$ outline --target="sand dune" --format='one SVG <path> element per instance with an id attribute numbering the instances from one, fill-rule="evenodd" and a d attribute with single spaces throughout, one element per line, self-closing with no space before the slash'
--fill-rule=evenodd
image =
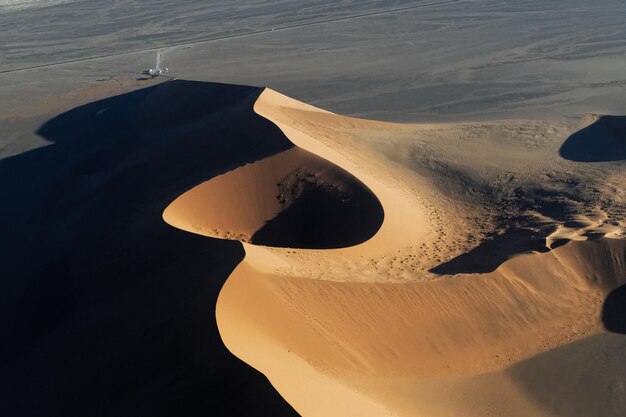
<path id="1" fill-rule="evenodd" d="M 528 232 L 541 237 L 541 251 L 525 240 L 511 248 L 488 273 L 446 275 L 430 267 L 470 252 L 475 241 L 466 236 L 486 232 L 480 228 L 499 227 L 495 221 L 478 227 L 471 214 L 486 213 L 489 207 L 473 209 L 471 200 L 459 201 L 437 188 L 437 182 L 372 152 L 368 147 L 382 136 L 389 140 L 430 130 L 468 133 L 473 128 L 399 125 L 342 117 L 298 102 L 266 88 L 254 105 L 255 112 L 276 124 L 295 147 L 281 153 L 235 169 L 198 186 L 179 197 L 164 211 L 164 220 L 178 228 L 209 236 L 241 240 L 247 254 L 223 286 L 217 305 L 217 321 L 223 341 L 232 352 L 262 372 L 299 413 L 306 416 L 424 416 L 549 415 L 585 416 L 585 407 L 571 407 L 575 401 L 606 401 L 605 415 L 622 415 L 626 410 L 619 398 L 623 391 L 554 392 L 551 396 L 533 389 L 534 381 L 543 378 L 560 385 L 560 362 L 603 364 L 592 349 L 607 324 L 621 313 L 605 306 L 605 299 L 626 282 L 626 245 L 623 220 L 610 208 L 588 217 L 538 206 L 518 208 Z M 528 155 L 512 144 L 507 154 L 512 161 Z M 610 383 L 623 387 L 624 379 L 616 367 Z M 273 224 L 284 212 L 294 209 L 289 220 Z M 618 336 L 610 341 L 615 349 L 626 342 Z M 491 248 L 509 244 L 511 237 L 503 237 Z M 576 374 L 578 378 L 595 376 L 592 370 Z M 544 355 L 561 352 L 546 365 Z M 608 400 L 598 398 L 598 392 L 611 396 Z M 296 207 L 301 200 L 308 208 Z"/>
<path id="2" fill-rule="evenodd" d="M 361 183 L 345 171 L 298 147 L 294 148 L 230 171 L 192 189 L 174 201 L 164 212 L 165 221 L 184 230 L 215 237 L 229 238 L 266 246 L 310 248 L 327 248 L 351 246 L 365 241 L 377 231 L 383 219 L 382 207 L 374 195 Z"/>
<path id="3" fill-rule="evenodd" d="M 309 106 L 268 89 L 177 80 L 98 100 L 117 91 L 135 90 L 136 85 L 107 84 L 42 102 L 11 114 L 8 131 L 40 121 L 40 144 L 15 156 L 13 148 L 0 163 L 3 226 L 0 241 L 3 270 L 3 335 L 3 398 L 11 415 L 195 415 L 280 416 L 294 413 L 262 375 L 232 356 L 226 348 L 267 376 L 282 396 L 304 416 L 559 416 L 624 416 L 626 346 L 624 320 L 626 176 L 620 159 L 584 162 L 559 156 L 563 145 L 586 129 L 584 147 L 593 147 L 607 131 L 616 146 L 624 135 L 620 123 L 596 126 L 596 116 L 556 121 L 516 120 L 447 124 L 393 124 L 344 117 Z"/>

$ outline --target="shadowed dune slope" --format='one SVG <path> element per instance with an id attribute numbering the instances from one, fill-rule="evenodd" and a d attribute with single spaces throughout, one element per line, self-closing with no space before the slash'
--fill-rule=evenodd
<path id="1" fill-rule="evenodd" d="M 559 152 L 562 157 L 573 161 L 584 162 L 598 162 L 617 161 L 626 159 L 626 116 L 601 116 L 596 122 L 570 136 L 563 144 Z"/>
<path id="2" fill-rule="evenodd" d="M 254 114 L 252 106 L 262 90 L 252 87 L 183 81 L 173 81 L 94 102 L 54 115 L 37 131 L 50 145 L 0 160 L 0 241 L 0 331 L 3 336 L 0 364 L 0 408 L 4 416 L 24 416 L 293 416 L 297 415 L 262 375 L 229 353 L 218 336 L 214 307 L 222 284 L 244 256 L 241 244 L 184 233 L 164 223 L 161 215 L 168 204 L 190 188 L 226 171 L 294 147 L 273 124 Z"/>
<path id="3" fill-rule="evenodd" d="M 618 333 L 626 334 L 626 285 L 622 285 L 621 287 L 615 289 L 609 293 L 603 305 L 602 318 L 603 324 L 607 330 Z"/>
<path id="4" fill-rule="evenodd" d="M 531 230 L 523 229 L 514 229 L 516 230 L 506 232 L 482 243 L 474 249 L 440 265 L 431 269 L 430 271 L 437 274 L 444 275 L 463 273 L 485 273 L 494 271 L 499 266 L 515 255 L 533 250 L 539 252 L 545 252 L 549 249 L 545 246 L 545 239 L 538 238 Z"/>

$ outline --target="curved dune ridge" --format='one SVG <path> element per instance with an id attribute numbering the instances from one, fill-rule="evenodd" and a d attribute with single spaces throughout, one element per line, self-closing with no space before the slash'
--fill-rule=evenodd
<path id="1" fill-rule="evenodd" d="M 199 185 L 177 198 L 164 212 L 163 218 L 173 226 L 203 235 L 242 240 L 246 255 L 223 286 L 215 309 L 221 337 L 230 351 L 263 373 L 302 416 L 553 416 L 586 416 L 591 403 L 605 415 L 617 416 L 626 414 L 626 404 L 622 401 L 625 370 L 623 336 L 606 333 L 605 327 L 619 330 L 618 288 L 626 283 L 626 243 L 621 226 L 615 226 L 599 240 L 582 237 L 544 253 L 527 253 L 507 260 L 491 273 L 434 276 L 426 270 L 471 230 L 459 230 L 464 224 L 462 209 L 448 205 L 432 185 L 345 139 L 346 130 L 364 136 L 374 129 L 391 137 L 406 133 L 407 126 L 347 118 L 317 109 L 266 89 L 253 106 L 257 114 L 275 123 L 295 147 L 235 169 Z M 546 386 L 566 383 L 573 386 L 588 380 L 598 381 L 599 386 L 586 392 L 551 391 Z M 596 348 L 609 353 L 606 360 L 598 359 Z"/>
<path id="2" fill-rule="evenodd" d="M 209 236 L 231 239 L 267 246 L 306 248 L 331 248 L 351 246 L 367 240 L 379 229 L 383 219 L 383 210 L 376 197 L 358 180 L 342 169 L 307 151 L 297 147 L 288 150 L 235 169 L 210 180 L 183 194 L 166 209 L 163 215 L 166 222 L 181 229 Z"/>

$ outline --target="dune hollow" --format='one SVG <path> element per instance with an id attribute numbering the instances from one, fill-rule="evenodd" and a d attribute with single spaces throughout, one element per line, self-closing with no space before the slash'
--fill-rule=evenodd
<path id="1" fill-rule="evenodd" d="M 344 170 L 316 155 L 297 147 L 287 150 L 227 172 L 197 186 L 182 195 L 169 205 L 163 215 L 166 222 L 181 229 L 209 236 L 238 240 L 264 246 L 304 248 L 335 248 L 351 246 L 363 242 L 375 234 L 381 225 L 384 216 L 382 207 L 377 198 L 365 185 Z"/>

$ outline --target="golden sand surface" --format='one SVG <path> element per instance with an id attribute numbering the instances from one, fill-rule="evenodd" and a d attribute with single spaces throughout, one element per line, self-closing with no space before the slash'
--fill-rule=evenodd
<path id="1" fill-rule="evenodd" d="M 218 299 L 216 314 L 221 337 L 231 352 L 266 375 L 281 394 L 302 416 L 550 416 L 555 415 L 586 416 L 589 408 L 582 403 L 599 403 L 600 415 L 622 415 L 626 410 L 622 397 L 624 388 L 609 377 L 566 404 L 559 403 L 560 389 L 585 380 L 597 381 L 600 368 L 591 366 L 599 352 L 615 352 L 622 339 L 603 330 L 602 306 L 609 292 L 626 283 L 626 248 L 622 193 L 612 193 L 613 204 L 599 204 L 575 215 L 575 221 L 561 221 L 540 208 L 527 207 L 522 214 L 546 235 L 542 250 L 517 251 L 483 272 L 460 268 L 441 272 L 437 266 L 472 251 L 488 233 L 504 236 L 497 216 L 508 215 L 501 200 L 482 205 L 458 195 L 471 194 L 473 185 L 455 194 L 451 177 L 459 168 L 480 175 L 506 166 L 512 177 L 543 175 L 570 165 L 561 161 L 550 138 L 560 137 L 581 127 L 561 122 L 506 121 L 449 125 L 403 125 L 343 117 L 302 103 L 266 88 L 254 105 L 254 112 L 276 124 L 294 146 L 286 151 L 245 164 L 197 186 L 173 201 L 162 216 L 170 225 L 202 235 L 242 241 L 246 255 L 227 280 Z M 427 176 L 439 168 L 423 168 L 427 161 L 446 161 L 446 176 Z M 622 177 L 601 179 L 602 193 L 619 188 Z M 513 178 L 496 178 L 503 190 Z M 297 229 L 303 223 L 314 227 Z"/>

